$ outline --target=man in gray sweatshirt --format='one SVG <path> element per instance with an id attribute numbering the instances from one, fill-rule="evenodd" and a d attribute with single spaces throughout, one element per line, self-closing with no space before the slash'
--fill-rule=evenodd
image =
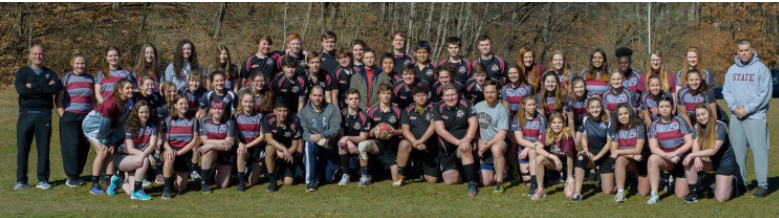
<path id="1" fill-rule="evenodd" d="M 325 180 L 321 183 L 329 183 L 333 181 L 334 177 L 334 173 L 338 162 L 337 151 L 334 145 L 337 141 L 337 138 L 341 123 L 341 115 L 337 106 L 333 104 L 329 104 L 324 101 L 324 89 L 320 86 L 313 86 L 309 95 L 309 102 L 297 115 L 303 129 L 304 151 L 304 160 L 306 171 L 307 192 L 315 192 L 317 188 L 318 173 L 321 171 L 317 168 L 317 164 L 324 164 Z"/>
<path id="2" fill-rule="evenodd" d="M 758 60 L 757 52 L 752 49 L 751 41 L 743 40 L 738 43 L 737 55 L 734 64 L 729 68 L 725 76 L 723 91 L 723 96 L 731 112 L 729 139 L 736 156 L 737 163 L 740 169 L 741 177 L 745 187 L 747 185 L 746 170 L 747 144 L 752 150 L 754 161 L 755 175 L 758 182 L 758 189 L 752 194 L 753 198 L 765 197 L 768 193 L 767 188 L 769 141 L 766 115 L 769 109 L 769 104 L 772 94 L 771 74 L 768 68 Z"/>

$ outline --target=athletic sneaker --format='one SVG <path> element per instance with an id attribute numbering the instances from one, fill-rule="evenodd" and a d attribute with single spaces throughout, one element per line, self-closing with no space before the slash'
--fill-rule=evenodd
<path id="1" fill-rule="evenodd" d="M 36 187 L 40 189 L 47 190 L 52 188 L 52 185 L 47 182 L 49 181 L 40 181 L 37 185 Z"/>
<path id="2" fill-rule="evenodd" d="M 193 170 L 192 172 L 191 170 L 190 179 L 191 177 L 193 181 L 198 182 L 201 180 L 201 176 L 200 176 L 199 172 L 196 171 L 198 170 Z"/>
<path id="3" fill-rule="evenodd" d="M 101 194 L 105 193 L 105 192 L 99 184 L 100 183 L 93 183 L 93 184 L 90 190 L 90 193 L 97 195 L 101 195 Z"/>
<path id="4" fill-rule="evenodd" d="M 106 191 L 109 196 L 112 196 L 116 194 L 116 189 L 117 191 L 118 187 L 121 187 L 121 183 L 119 182 L 120 180 L 123 181 L 122 178 L 115 175 L 111 176 L 111 177 L 109 186 L 106 189 Z"/>
<path id="5" fill-rule="evenodd" d="M 404 178 L 402 175 L 398 175 L 395 180 L 392 185 L 393 185 L 393 187 L 397 188 L 402 186 L 404 182 L 404 180 L 405 176 Z"/>
<path id="6" fill-rule="evenodd" d="M 14 190 L 20 190 L 28 187 L 28 183 L 24 182 L 16 182 L 18 183 L 14 186 Z"/>
<path id="7" fill-rule="evenodd" d="M 686 197 L 685 196 L 684 202 L 687 203 L 696 203 L 698 202 L 697 193 L 696 195 L 695 191 L 690 191 Z"/>
<path id="8" fill-rule="evenodd" d="M 344 174 L 341 179 L 338 184 L 340 186 L 345 186 L 349 183 L 350 179 L 350 176 L 348 174 Z"/>
<path id="9" fill-rule="evenodd" d="M 239 182 L 238 186 L 236 191 L 239 193 L 244 193 L 245 191 L 245 183 L 243 183 Z"/>
<path id="10" fill-rule="evenodd" d="M 359 181 L 358 186 L 359 187 L 364 187 L 370 184 L 370 176 L 364 175 L 362 175 Z"/>
<path id="11" fill-rule="evenodd" d="M 503 194 L 505 190 L 503 184 L 504 183 L 497 183 L 495 187 L 495 190 L 492 192 L 495 194 Z"/>
<path id="12" fill-rule="evenodd" d="M 625 202 L 627 199 L 625 194 L 623 193 L 625 192 L 617 192 L 616 196 L 615 197 L 614 202 L 617 203 Z"/>
<path id="13" fill-rule="evenodd" d="M 155 179 L 155 183 L 159 185 L 164 184 L 164 177 L 161 175 L 157 175 Z"/>
<path id="14" fill-rule="evenodd" d="M 317 190 L 317 186 L 315 182 L 313 183 L 309 183 L 307 186 L 306 192 L 316 192 Z"/>
<path id="15" fill-rule="evenodd" d="M 78 180 L 79 179 L 67 178 L 66 182 L 65 183 L 67 186 L 72 188 L 75 187 L 79 187 L 77 186 L 81 185 Z"/>
<path id="16" fill-rule="evenodd" d="M 151 200 L 152 198 L 152 197 L 146 194 L 143 190 L 138 190 L 140 191 L 133 192 L 131 196 L 131 199 L 138 200 Z"/>
<path id="17" fill-rule="evenodd" d="M 537 184 L 535 183 L 531 183 L 531 187 L 529 188 L 529 192 L 528 190 L 527 196 L 533 196 L 535 193 L 537 188 Z"/>
<path id="18" fill-rule="evenodd" d="M 647 202 L 647 204 L 654 204 L 658 203 L 660 199 L 659 196 L 660 195 L 655 194 L 654 196 L 653 194 Z"/>
<path id="19" fill-rule="evenodd" d="M 540 191 L 542 192 L 538 192 L 534 194 L 531 198 L 531 200 L 536 201 L 537 201 L 545 197 L 546 197 L 546 195 L 545 191 Z"/>
<path id="20" fill-rule="evenodd" d="M 166 188 L 165 188 L 162 193 L 161 197 L 163 198 L 161 199 L 170 199 L 171 197 L 171 190 L 170 190 Z"/>
<path id="21" fill-rule="evenodd" d="M 277 183 L 275 182 L 270 182 L 266 190 L 266 191 L 270 193 L 278 191 L 277 190 Z"/>
<path id="22" fill-rule="evenodd" d="M 201 181 L 202 193 L 205 194 L 211 194 L 212 192 L 212 191 L 209 186 L 205 182 Z"/>
<path id="23" fill-rule="evenodd" d="M 575 193 L 572 198 L 571 201 L 574 202 L 580 202 L 582 199 L 582 195 L 579 193 Z"/>
<path id="24" fill-rule="evenodd" d="M 148 181 L 145 177 L 142 182 L 142 187 L 147 187 L 151 185 L 151 183 L 152 182 Z"/>
<path id="25" fill-rule="evenodd" d="M 758 187 L 756 191 L 752 194 L 751 198 L 763 198 L 763 197 L 767 196 L 768 193 L 766 188 L 760 187 Z"/>
<path id="26" fill-rule="evenodd" d="M 102 183 L 107 183 L 109 181 L 110 177 L 110 176 L 103 174 L 101 174 L 99 182 Z"/>
<path id="27" fill-rule="evenodd" d="M 468 195 L 471 197 L 473 197 L 477 195 L 478 191 L 477 186 L 475 182 L 469 182 L 468 187 Z"/>

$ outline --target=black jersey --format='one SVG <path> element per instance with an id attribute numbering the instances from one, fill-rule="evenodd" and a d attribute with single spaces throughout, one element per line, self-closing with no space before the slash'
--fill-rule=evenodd
<path id="1" fill-rule="evenodd" d="M 271 56 L 262 57 L 258 57 L 255 55 L 251 55 L 242 62 L 241 67 L 240 75 L 242 79 L 248 80 L 251 75 L 257 72 L 263 73 L 268 79 L 273 78 L 278 71 L 279 73 L 279 68 L 276 67 L 278 59 Z M 242 85 L 248 85 L 247 83 Z"/>
<path id="2" fill-rule="evenodd" d="M 352 67 L 349 69 L 338 67 L 334 74 L 335 76 L 335 81 L 337 81 L 336 87 L 339 91 L 339 98 L 338 100 L 340 108 L 346 108 L 347 106 L 345 102 L 346 96 L 346 91 L 351 88 L 351 79 L 355 74 L 359 74 L 360 70 L 358 67 Z"/>
<path id="3" fill-rule="evenodd" d="M 305 97 L 305 92 L 306 84 L 304 79 L 300 76 L 296 76 L 292 79 L 288 78 L 284 74 L 280 74 L 275 77 L 270 85 L 270 87 L 274 97 L 284 98 L 286 101 L 287 109 L 292 113 L 297 113 L 298 108 L 299 98 Z"/>
<path id="4" fill-rule="evenodd" d="M 501 81 L 506 74 L 507 70 L 507 63 L 501 58 L 494 54 L 491 59 L 485 60 L 480 57 L 473 62 L 474 67 L 476 63 L 480 63 L 485 65 L 487 71 L 486 74 L 488 79 L 493 79 L 497 81 Z"/>
<path id="5" fill-rule="evenodd" d="M 437 77 L 436 72 L 437 66 L 435 63 L 431 62 L 426 64 L 424 68 L 420 70 L 418 66 L 414 65 L 416 79 L 420 80 L 419 79 L 432 82 L 433 81 L 437 81 Z M 427 88 L 431 88 L 430 86 Z"/>
<path id="6" fill-rule="evenodd" d="M 335 85 L 328 72 L 322 71 L 321 69 L 316 78 L 316 82 L 310 75 L 310 74 L 309 70 L 305 70 L 304 73 L 304 77 L 306 80 L 306 88 L 305 95 L 308 95 L 310 93 L 311 89 L 314 85 L 317 85 L 323 88 L 324 91 L 331 91 L 334 89 Z"/>
<path id="7" fill-rule="evenodd" d="M 401 117 L 401 125 L 409 125 L 409 129 L 412 135 L 417 139 L 421 138 L 430 126 L 433 119 L 433 104 L 429 103 L 420 112 L 416 105 L 417 104 L 410 105 L 405 108 Z"/>
<path id="8" fill-rule="evenodd" d="M 465 97 L 473 102 L 474 104 L 480 102 L 484 100 L 483 87 L 479 86 L 475 78 L 471 78 L 466 82 L 465 87 Z"/>
<path id="9" fill-rule="evenodd" d="M 440 102 L 443 98 L 443 85 L 439 82 L 437 82 L 432 86 L 430 98 L 430 102 L 436 103 Z M 463 85 L 456 81 L 452 83 L 456 87 L 458 94 L 459 92 L 458 98 L 459 98 L 466 95 L 462 95 L 465 93 Z"/>
<path id="10" fill-rule="evenodd" d="M 348 113 L 348 108 L 341 111 L 342 117 L 342 128 L 344 132 L 344 136 L 359 136 L 362 132 L 368 133 L 372 127 L 370 118 L 366 112 L 358 108 L 357 114 L 352 115 Z"/>
<path id="11" fill-rule="evenodd" d="M 460 100 L 454 108 L 449 107 L 443 102 L 434 107 L 433 114 L 434 121 L 442 121 L 444 125 L 444 129 L 457 138 L 464 138 L 470 125 L 468 121 L 469 118 L 476 116 L 476 113 L 472 106 L 465 100 Z M 444 153 L 454 152 L 451 149 L 450 143 L 446 142 L 442 137 L 438 137 Z"/>
<path id="12" fill-rule="evenodd" d="M 414 101 L 412 92 L 412 88 L 417 85 L 428 86 L 428 82 L 424 80 L 417 80 L 413 86 L 407 86 L 403 80 L 395 82 L 393 86 L 393 94 L 392 102 L 398 104 L 398 107 L 404 108 L 409 105 L 414 104 Z"/>
<path id="13" fill-rule="evenodd" d="M 595 121 L 586 116 L 584 116 L 582 125 L 577 128 L 577 132 L 587 135 L 588 149 L 591 154 L 597 155 L 605 147 L 609 149 L 606 145 L 608 144 L 607 138 L 610 131 L 610 123 L 602 121 Z"/>
<path id="14" fill-rule="evenodd" d="M 336 71 L 339 67 L 339 63 L 337 58 L 335 49 L 331 52 L 329 53 L 324 51 L 324 49 L 321 49 L 316 52 L 320 53 L 321 61 L 321 69 L 322 69 L 326 72 L 332 73 Z"/>
<path id="15" fill-rule="evenodd" d="M 462 84 L 465 84 L 467 80 L 471 78 L 471 74 L 472 70 L 471 66 L 471 62 L 464 58 L 461 58 L 460 62 L 454 63 L 456 62 L 451 62 L 448 58 L 439 62 L 438 65 L 439 68 L 443 68 L 446 65 L 452 65 L 457 72 L 456 72 L 453 80 Z"/>
<path id="16" fill-rule="evenodd" d="M 263 133 L 272 133 L 273 139 L 287 148 L 291 147 L 293 140 L 298 140 L 302 139 L 302 130 L 299 122 L 297 118 L 293 117 L 288 117 L 284 125 L 280 126 L 279 125 L 275 114 L 269 114 L 263 118 L 262 127 Z"/>
<path id="17" fill-rule="evenodd" d="M 382 123 L 386 123 L 394 129 L 399 131 L 400 127 L 401 111 L 398 107 L 390 106 L 389 111 L 382 111 L 379 105 L 370 109 L 369 110 L 368 114 L 372 123 L 371 126 L 376 126 Z M 389 140 L 385 141 L 380 139 L 383 145 L 388 146 L 396 145 L 398 141 L 399 137 L 394 137 Z"/>
<path id="18" fill-rule="evenodd" d="M 402 75 L 402 70 L 404 65 L 409 64 L 416 64 L 416 60 L 410 55 L 408 54 L 404 54 L 402 55 L 395 55 L 393 72 L 394 71 L 396 75 Z"/>
<path id="19" fill-rule="evenodd" d="M 284 59 L 287 55 L 288 56 L 292 58 L 298 63 L 295 72 L 295 74 L 299 76 L 303 76 L 304 75 L 304 71 L 308 69 L 308 66 L 304 55 L 299 55 L 298 57 L 294 57 L 290 55 L 286 54 L 280 56 L 277 62 L 277 68 L 281 71 L 283 71 L 282 63 L 283 57 Z M 280 53 L 278 54 L 282 54 L 284 53 Z"/>

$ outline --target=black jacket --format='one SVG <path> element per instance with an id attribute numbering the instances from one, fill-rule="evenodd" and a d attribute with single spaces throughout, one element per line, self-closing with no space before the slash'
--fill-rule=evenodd
<path id="1" fill-rule="evenodd" d="M 55 72 L 49 68 L 43 67 L 40 75 L 36 75 L 30 66 L 26 66 L 21 68 L 17 71 L 14 84 L 16 90 L 19 95 L 19 112 L 36 111 L 41 111 L 48 112 L 52 111 L 54 98 L 61 89 L 62 85 Z M 29 88 L 25 85 L 30 82 L 31 88 Z"/>

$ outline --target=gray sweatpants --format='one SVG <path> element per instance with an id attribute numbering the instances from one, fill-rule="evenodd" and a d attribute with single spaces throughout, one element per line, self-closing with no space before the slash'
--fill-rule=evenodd
<path id="1" fill-rule="evenodd" d="M 739 120 L 735 115 L 731 115 L 729 125 L 729 139 L 736 157 L 737 164 L 739 165 L 742 181 L 747 185 L 746 169 L 747 145 L 751 148 L 754 160 L 755 175 L 759 186 L 767 189 L 768 185 L 767 181 L 769 161 L 769 140 L 767 123 L 766 119 L 751 119 Z"/>

